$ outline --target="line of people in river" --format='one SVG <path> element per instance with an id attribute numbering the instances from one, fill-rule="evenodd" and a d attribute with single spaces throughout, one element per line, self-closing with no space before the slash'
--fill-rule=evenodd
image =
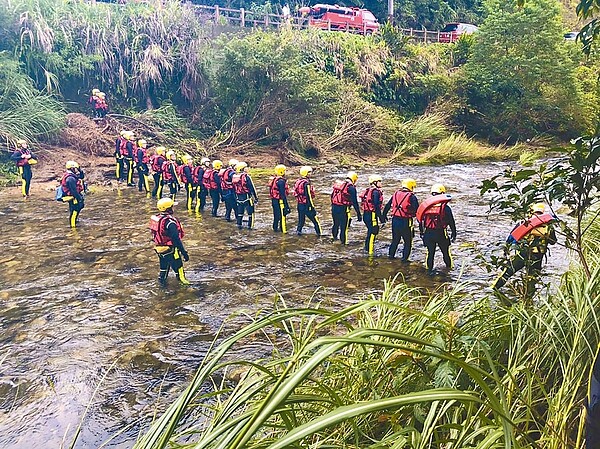
<path id="1" fill-rule="evenodd" d="M 133 171 L 138 173 L 138 190 L 158 199 L 159 212 L 169 218 L 167 224 L 173 222 L 183 238 L 183 229 L 171 213 L 179 191 L 183 188 L 186 193 L 186 206 L 188 210 L 202 211 L 207 205 L 207 197 L 211 197 L 211 215 L 216 218 L 221 201 L 225 204 L 225 220 L 235 222 L 241 230 L 246 215 L 247 228 L 253 228 L 255 211 L 258 195 L 245 162 L 230 159 L 226 167 L 221 161 L 202 158 L 199 165 L 194 165 L 193 156 L 185 155 L 182 162 L 178 162 L 176 152 L 160 146 L 150 156 L 145 139 L 135 140 L 133 132 L 123 131 L 115 143 L 116 177 L 133 187 Z M 451 199 L 442 183 L 431 186 L 431 196 L 420 203 L 414 193 L 416 181 L 410 178 L 403 179 L 401 186 L 384 204 L 381 175 L 371 175 L 368 180 L 369 186 L 359 197 L 356 187 L 359 174 L 350 170 L 345 178 L 334 182 L 331 195 L 332 237 L 347 245 L 352 208 L 368 228 L 363 248 L 370 255 L 374 254 L 375 239 L 391 215 L 392 239 L 388 252 L 389 258 L 395 258 L 399 243 L 403 242 L 401 262 L 409 262 L 415 233 L 414 218 L 418 221 L 419 234 L 427 251 L 425 265 L 428 274 L 434 274 L 434 259 L 437 248 L 441 251 L 446 268 L 451 269 L 453 264 L 450 248 L 457 235 L 455 220 L 449 203 Z M 296 233 L 302 235 L 307 218 L 312 222 L 317 236 L 322 236 L 323 230 L 315 204 L 315 191 L 310 179 L 313 171 L 310 166 L 300 167 L 300 176 L 290 191 L 286 174 L 287 168 L 281 164 L 276 166 L 268 184 L 269 195 L 273 212 L 273 231 L 288 233 L 287 216 L 292 212 L 287 197 L 291 194 L 296 198 L 298 217 Z M 557 242 L 552 223 L 557 217 L 544 213 L 546 205 L 539 203 L 532 206 L 532 217 L 515 227 L 509 237 L 510 243 L 520 243 L 519 250 L 493 284 L 493 288 L 500 289 L 515 272 L 526 267 L 533 280 L 539 272 L 548 246 Z M 68 161 L 58 189 L 56 199 L 69 204 L 69 222 L 71 227 L 77 227 L 80 212 L 84 208 L 85 176 L 77 161 Z M 164 266 L 171 266 L 185 284 L 182 259 L 188 258 L 183 244 L 174 237 L 173 226 L 158 226 L 152 236 L 157 247 L 170 247 L 164 252 L 157 250 L 161 263 L 161 284 L 167 281 Z M 22 179 L 22 195 L 28 199 L 32 175 L 31 168 L 37 160 L 24 140 L 18 140 L 16 149 L 12 155 Z M 155 182 L 150 191 L 150 174 Z M 164 189 L 167 198 L 162 198 Z"/>

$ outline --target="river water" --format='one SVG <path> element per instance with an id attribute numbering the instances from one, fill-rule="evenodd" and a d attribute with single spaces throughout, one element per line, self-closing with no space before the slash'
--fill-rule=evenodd
<path id="1" fill-rule="evenodd" d="M 17 187 L 0 192 L 0 244 L 4 249 L 0 258 L 0 447 L 6 449 L 46 449 L 69 445 L 87 407 L 91 403 L 75 448 L 128 448 L 154 411 L 179 393 L 222 325 L 224 335 L 236 331 L 261 310 L 269 309 L 279 293 L 289 305 L 304 305 L 312 297 L 334 308 L 349 305 L 383 289 L 383 280 L 399 275 L 410 285 L 432 289 L 458 280 L 470 282 L 467 288 L 476 298 L 494 277 L 486 272 L 476 258 L 504 239 L 513 224 L 499 216 L 487 217 L 488 205 L 477 193 L 480 182 L 504 169 L 502 164 L 435 167 L 399 167 L 360 172 L 358 191 L 364 190 L 369 173 L 381 173 L 386 201 L 406 175 L 417 179 L 416 195 L 422 200 L 428 196 L 428 185 L 442 181 L 453 198 L 451 205 L 457 222 L 458 238 L 452 249 L 456 268 L 446 276 L 427 277 L 423 265 L 425 250 L 416 239 L 410 265 L 386 258 L 391 232 L 389 225 L 381 230 L 374 259 L 362 253 L 366 226 L 353 220 L 348 247 L 333 243 L 329 237 L 317 239 L 309 221 L 302 236 L 295 235 L 296 214 L 293 197 L 288 236 L 272 233 L 272 215 L 265 180 L 255 179 L 260 198 L 255 230 L 241 230 L 206 211 L 199 217 L 184 210 L 183 199 L 174 212 L 186 229 L 184 243 L 191 257 L 185 269 L 192 287 L 180 287 L 172 275 L 167 289 L 157 287 L 158 266 L 147 227 L 149 216 L 155 212 L 155 202 L 129 187 L 89 194 L 78 230 L 69 230 L 67 206 L 53 201 L 53 192 L 35 195 L 28 201 L 16 200 Z M 316 173 L 313 180 L 324 232 L 330 232 L 331 222 L 328 192 L 334 179 L 345 173 Z M 546 265 L 551 279 L 566 269 L 567 256 L 558 246 Z M 264 352 L 264 342 L 256 341 L 232 356 L 255 356 Z M 435 265 L 444 265 L 438 253 Z M 126 426 L 126 431 L 107 441 Z M 291 185 L 297 176 L 290 173 Z"/>

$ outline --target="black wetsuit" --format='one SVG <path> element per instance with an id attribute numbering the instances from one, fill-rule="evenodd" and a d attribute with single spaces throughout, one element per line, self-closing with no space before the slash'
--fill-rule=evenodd
<path id="1" fill-rule="evenodd" d="M 338 236 L 342 244 L 347 244 L 348 230 L 351 223 L 350 210 L 351 206 L 332 204 L 332 216 L 333 220 L 332 233 L 334 240 L 337 240 Z M 357 197 L 357 192 L 355 186 L 350 181 L 346 181 L 351 184 L 348 186 L 347 191 L 352 206 L 356 212 L 358 220 L 362 219 Z"/>
<path id="2" fill-rule="evenodd" d="M 407 189 L 402 189 L 394 193 L 384 208 L 383 215 L 387 217 L 388 212 L 392 209 L 392 241 L 389 248 L 388 257 L 394 258 L 401 239 L 404 243 L 402 251 L 402 261 L 408 261 L 411 253 L 414 234 L 413 218 L 418 208 L 419 203 L 414 193 Z M 407 210 L 402 210 L 404 201 L 403 198 L 407 194 Z"/>
<path id="3" fill-rule="evenodd" d="M 379 232 L 380 228 L 379 224 L 385 221 L 382 211 L 382 207 L 383 197 L 380 189 L 371 187 L 372 191 L 371 198 L 372 206 L 370 207 L 373 211 L 363 210 L 363 221 L 367 228 L 367 233 L 364 246 L 364 250 L 370 254 L 374 254 L 374 241 Z M 363 207 L 366 205 L 363 202 Z"/>
<path id="4" fill-rule="evenodd" d="M 420 231 L 424 245 L 427 249 L 426 266 L 428 273 L 432 274 L 436 247 L 439 247 L 442 253 L 444 262 L 448 269 L 452 268 L 452 258 L 450 252 L 450 247 L 451 241 L 454 241 L 456 237 L 456 227 L 451 208 L 445 203 L 441 209 L 441 214 L 434 220 L 436 224 L 431 223 L 427 223 L 427 219 L 424 219 L 419 223 Z M 448 226 L 452 232 L 449 238 L 447 231 Z"/>
<path id="5" fill-rule="evenodd" d="M 36 159 L 29 149 L 17 149 L 11 156 L 11 160 L 13 160 L 17 165 L 18 172 L 22 180 L 22 195 L 28 198 L 30 190 L 32 175 L 32 171 L 31 166 L 28 162 L 29 159 Z M 29 158 L 23 158 L 24 154 L 30 156 Z"/>
<path id="6" fill-rule="evenodd" d="M 273 194 L 271 195 L 271 199 L 274 218 L 272 227 L 275 232 L 287 233 L 287 222 L 286 217 L 290 212 L 289 205 L 287 199 L 287 180 L 283 177 L 277 177 L 274 187 L 273 185 L 270 189 L 272 193 L 277 193 L 278 198 L 273 198 Z"/>
<path id="7" fill-rule="evenodd" d="M 297 198 L 299 203 L 297 205 L 298 215 L 297 234 L 302 234 L 303 226 L 304 228 L 306 218 L 310 219 L 314 226 L 317 236 L 320 236 L 322 232 L 322 228 L 318 219 L 311 188 L 310 181 L 308 178 L 303 178 L 303 180 L 307 181 L 302 183 L 302 190 Z"/>

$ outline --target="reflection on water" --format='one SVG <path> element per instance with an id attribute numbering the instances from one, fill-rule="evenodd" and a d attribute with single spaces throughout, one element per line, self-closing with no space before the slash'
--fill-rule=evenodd
<path id="1" fill-rule="evenodd" d="M 498 217 L 488 220 L 486 202 L 477 196 L 480 180 L 500 171 L 497 164 L 473 166 L 463 165 L 433 168 L 390 168 L 380 170 L 386 200 L 407 174 L 418 180 L 417 196 L 422 200 L 428 195 L 427 186 L 442 181 L 453 196 L 452 206 L 457 223 L 458 239 L 452 250 L 457 267 L 448 276 L 427 277 L 421 263 L 426 255 L 417 238 L 409 266 L 387 258 L 391 229 L 384 227 L 376 244 L 377 258 L 367 258 L 362 250 L 366 227 L 353 221 L 348 247 L 332 243 L 330 237 L 316 238 L 309 222 L 304 236 L 274 234 L 271 230 L 271 211 L 264 180 L 257 180 L 260 199 L 255 230 L 238 230 L 235 226 L 207 213 L 199 217 L 176 206 L 176 213 L 186 228 L 185 244 L 191 258 L 185 269 L 192 288 L 180 288 L 172 276 L 166 290 L 157 286 L 158 265 L 146 226 L 156 203 L 132 189 L 91 194 L 81 215 L 80 229 L 69 230 L 67 206 L 52 201 L 53 193 L 14 203 L 14 189 L 0 193 L 1 253 L 0 368 L 0 448 L 58 448 L 64 438 L 69 444 L 98 383 L 107 376 L 94 399 L 76 448 L 96 448 L 120 429 L 131 424 L 131 430 L 113 440 L 105 447 L 128 448 L 144 422 L 139 418 L 151 415 L 157 403 L 174 397 L 197 364 L 225 321 L 224 333 L 234 332 L 259 310 L 269 308 L 279 292 L 289 305 L 304 304 L 318 288 L 315 298 L 335 307 L 348 305 L 382 289 L 382 280 L 398 275 L 411 285 L 432 288 L 459 278 L 471 282 L 470 291 L 477 292 L 490 283 L 490 277 L 473 258 L 478 252 L 489 253 L 493 244 L 504 239 L 512 224 Z M 331 227 L 328 191 L 336 175 L 315 174 L 314 182 L 324 232 Z M 548 270 L 560 273 L 565 257 L 552 257 Z M 262 341 L 245 348 L 244 355 L 261 353 Z M 366 188 L 367 171 L 359 178 L 359 192 Z M 292 206 L 289 229 L 295 230 L 296 217 Z M 442 264 L 440 254 L 435 263 Z"/>

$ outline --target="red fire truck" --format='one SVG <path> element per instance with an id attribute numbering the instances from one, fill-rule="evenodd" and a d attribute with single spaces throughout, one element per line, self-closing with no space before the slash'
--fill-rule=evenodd
<path id="1" fill-rule="evenodd" d="M 375 17 L 369 10 L 365 9 L 344 7 L 337 5 L 317 4 L 311 7 L 303 7 L 299 9 L 299 13 L 308 18 L 308 26 L 322 29 L 348 31 L 366 34 L 371 34 L 378 31 L 380 25 Z"/>

